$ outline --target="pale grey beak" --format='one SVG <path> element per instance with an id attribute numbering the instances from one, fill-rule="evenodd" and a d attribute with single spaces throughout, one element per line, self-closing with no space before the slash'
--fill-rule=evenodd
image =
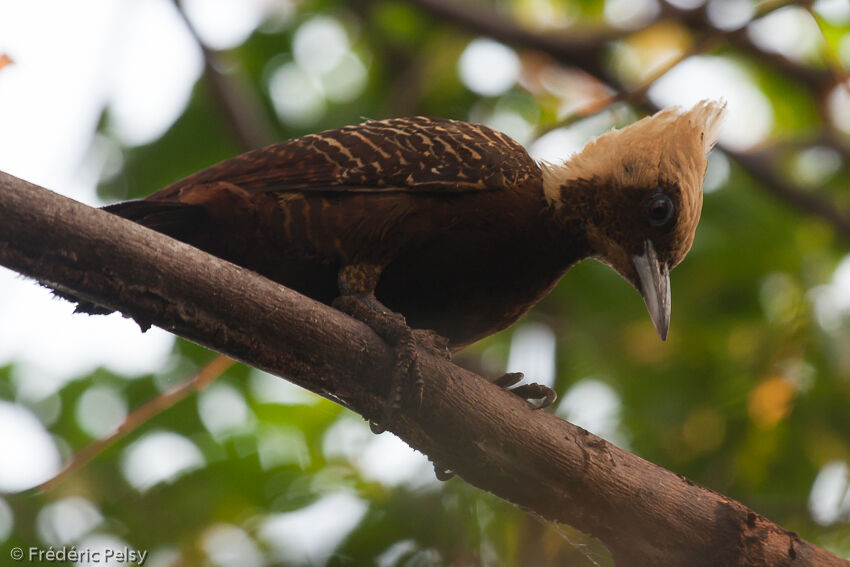
<path id="1" fill-rule="evenodd" d="M 658 334 L 662 341 L 666 340 L 669 326 L 671 307 L 671 301 L 669 275 L 669 270 L 666 263 L 659 262 L 651 240 L 644 240 L 644 253 L 632 257 L 640 282 L 640 291 Z"/>

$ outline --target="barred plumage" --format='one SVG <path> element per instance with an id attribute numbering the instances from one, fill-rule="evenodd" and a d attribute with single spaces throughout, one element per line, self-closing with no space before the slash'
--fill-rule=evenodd
<path id="1" fill-rule="evenodd" d="M 481 125 L 443 119 L 416 117 L 375 121 L 310 135 L 250 152 L 208 168 L 179 182 L 167 190 L 174 191 L 187 186 L 226 180 L 248 191 L 271 192 L 329 191 L 368 192 L 394 191 L 453 192 L 508 189 L 539 175 L 539 168 L 522 146 L 503 134 Z"/>

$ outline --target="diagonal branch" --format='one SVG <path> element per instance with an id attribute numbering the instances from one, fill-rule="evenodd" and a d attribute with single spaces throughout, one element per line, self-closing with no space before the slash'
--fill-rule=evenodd
<path id="1" fill-rule="evenodd" d="M 202 52 L 204 63 L 204 77 L 210 89 L 212 98 L 231 134 L 245 151 L 266 146 L 276 141 L 276 137 L 257 94 L 236 72 L 225 73 L 222 69 L 221 55 L 205 45 L 187 16 L 180 1 L 173 0 L 176 9 Z"/>
<path id="2" fill-rule="evenodd" d="M 744 169 L 767 185 L 771 192 L 791 205 L 826 220 L 830 224 L 846 239 L 850 238 L 850 218 L 842 214 L 829 202 L 814 195 L 796 188 L 772 167 L 766 156 L 757 153 L 739 154 L 730 154 Z"/>
<path id="3" fill-rule="evenodd" d="M 531 410 L 526 402 L 450 362 L 422 350 L 419 354 L 424 382 L 421 405 L 404 408 L 389 426 L 396 435 L 472 484 L 552 520 L 565 522 L 602 540 L 620 566 L 656 565 L 741 565 L 850 566 L 846 562 L 790 533 L 732 499 L 702 488 L 673 473 L 648 462 L 550 414 Z M 124 312 L 144 325 L 153 324 L 277 375 L 342 404 L 368 418 L 376 418 L 385 402 L 394 354 L 367 326 L 256 274 L 126 220 L 86 206 L 0 172 L 0 263 L 64 292 Z"/>
<path id="4" fill-rule="evenodd" d="M 51 491 L 71 475 L 85 466 L 120 440 L 134 431 L 152 418 L 175 405 L 194 392 L 203 390 L 222 375 L 235 361 L 223 355 L 219 355 L 203 367 L 191 378 L 171 388 L 134 409 L 114 431 L 102 438 L 96 439 L 73 455 L 56 475 L 33 489 L 38 492 L 46 492 Z"/>
<path id="5" fill-rule="evenodd" d="M 608 85 L 617 93 L 628 93 L 626 87 L 602 62 L 606 47 L 605 40 L 572 42 L 564 38 L 540 34 L 521 28 L 506 17 L 496 13 L 476 10 L 468 5 L 441 0 L 408 0 L 413 4 L 432 14 L 466 30 L 490 36 L 500 41 L 517 47 L 537 50 L 547 54 L 560 63 L 581 69 Z M 846 241 L 850 241 L 850 217 L 836 210 L 835 205 L 808 192 L 804 192 L 783 180 L 782 176 L 760 155 L 733 151 L 721 145 L 720 149 L 755 179 L 759 181 L 759 185 L 777 198 L 811 215 L 819 217 L 829 223 Z M 647 100 L 638 105 L 648 112 L 658 111 L 659 107 Z"/>
<path id="6" fill-rule="evenodd" d="M 762 64 L 802 84 L 814 94 L 821 93 L 835 83 L 828 70 L 801 64 L 778 53 L 766 50 L 757 45 L 751 38 L 748 25 L 730 31 L 724 32 L 713 26 L 707 13 L 707 4 L 693 10 L 681 9 L 664 0 L 662 7 L 664 16 L 674 18 L 685 23 L 698 32 L 722 35 L 726 42 L 739 51 L 756 59 Z M 776 2 L 764 2 L 750 20 L 755 21 L 771 13 L 793 5 L 798 4 L 797 0 L 783 0 Z"/>
<path id="7" fill-rule="evenodd" d="M 408 0 L 413 4 L 436 17 L 481 34 L 490 36 L 505 43 L 536 50 L 551 55 L 562 63 L 582 70 L 592 75 L 600 76 L 604 74 L 603 59 L 603 49 L 608 40 L 616 36 L 609 33 L 583 38 L 576 38 L 562 34 L 534 32 L 516 25 L 509 18 L 490 10 L 485 11 L 472 6 L 467 2 L 453 2 L 442 0 Z"/>

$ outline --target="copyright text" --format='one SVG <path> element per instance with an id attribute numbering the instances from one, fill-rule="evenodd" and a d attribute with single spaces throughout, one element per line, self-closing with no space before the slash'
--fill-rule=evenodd
<path id="1" fill-rule="evenodd" d="M 127 547 L 115 549 L 78 549 L 74 547 L 60 547 L 56 548 L 52 547 L 47 548 L 31 547 L 27 548 L 15 547 L 11 549 L 10 555 L 13 560 L 18 562 L 26 560 L 30 563 L 50 563 L 73 562 L 95 564 L 111 562 L 124 563 L 142 566 L 147 558 L 148 550 L 138 550 Z"/>

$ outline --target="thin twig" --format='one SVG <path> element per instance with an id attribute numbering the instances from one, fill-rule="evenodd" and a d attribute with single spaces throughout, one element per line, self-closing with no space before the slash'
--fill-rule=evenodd
<path id="1" fill-rule="evenodd" d="M 817 26 L 822 38 L 823 44 L 823 57 L 837 84 L 841 84 L 846 91 L 850 94 L 850 76 L 847 71 L 843 66 L 839 55 L 831 47 L 827 38 L 822 19 L 816 13 L 812 5 L 807 3 L 806 9 Z"/>
<path id="2" fill-rule="evenodd" d="M 674 18 L 686 24 L 695 31 L 710 34 L 716 32 L 721 33 L 726 41 L 732 46 L 785 76 L 791 77 L 808 88 L 814 93 L 821 92 L 832 83 L 832 78 L 826 70 L 810 67 L 796 62 L 778 53 L 765 50 L 751 40 L 747 24 L 735 30 L 723 32 L 713 26 L 707 14 L 705 5 L 697 10 L 686 10 L 664 1 L 662 15 L 667 17 Z M 760 19 L 782 8 L 799 4 L 798 0 L 781 0 L 762 4 L 753 16 L 750 23 Z"/>
<path id="3" fill-rule="evenodd" d="M 155 416 L 172 407 L 194 392 L 203 390 L 236 362 L 224 355 L 218 355 L 208 363 L 193 377 L 144 403 L 129 414 L 116 430 L 106 437 L 96 440 L 75 453 L 62 470 L 57 475 L 31 490 L 38 492 L 49 492 L 75 472 L 86 465 L 117 442 Z"/>
<path id="4" fill-rule="evenodd" d="M 681 63 L 692 56 L 709 51 L 715 47 L 722 37 L 719 33 L 713 33 L 708 35 L 688 50 L 679 54 L 664 65 L 654 71 L 649 78 L 645 80 L 638 86 L 628 91 L 615 92 L 607 96 L 589 101 L 571 112 L 565 117 L 554 123 L 537 129 L 536 135 L 538 138 L 554 130 L 568 126 L 579 120 L 599 113 L 619 102 L 635 104 L 646 98 L 646 94 L 653 84 Z"/>
<path id="5" fill-rule="evenodd" d="M 588 43 L 580 43 L 580 49 L 572 49 L 568 41 L 551 41 L 548 36 L 539 36 L 532 32 L 519 27 L 505 17 L 495 13 L 474 11 L 468 5 L 462 6 L 443 0 L 408 0 L 414 5 L 455 25 L 475 33 L 481 33 L 516 47 L 534 49 L 547 54 L 563 64 L 578 67 L 608 85 L 616 92 L 628 92 L 623 82 L 600 63 L 606 45 L 601 41 L 594 46 Z M 734 151 L 720 145 L 723 151 L 759 182 L 759 185 L 778 198 L 808 213 L 821 218 L 834 227 L 846 241 L 850 241 L 850 219 L 837 211 L 835 205 L 809 192 L 804 192 L 789 184 L 761 157 Z M 639 106 L 647 112 L 656 112 L 660 107 L 646 100 Z M 727 39 L 740 35 L 746 38 L 746 33 L 741 34 L 740 30 L 726 35 Z M 781 2 L 770 6 L 771 11 L 787 5 Z M 831 84 L 831 77 L 828 73 L 826 84 Z M 819 78 L 818 85 L 823 86 L 824 82 Z"/>
<path id="6" fill-rule="evenodd" d="M 824 144 L 840 153 L 846 160 L 850 160 L 850 150 L 831 125 L 831 118 L 825 104 L 826 95 L 836 84 L 835 72 L 830 72 L 829 68 L 818 68 L 799 63 L 779 53 L 765 50 L 753 41 L 748 31 L 748 26 L 744 26 L 739 29 L 722 34 L 727 43 L 737 50 L 757 61 L 760 66 L 764 66 L 784 76 L 792 79 L 807 90 L 817 101 L 816 107 L 827 134 L 824 138 Z M 663 14 L 669 17 L 674 17 L 686 23 L 695 31 L 718 31 L 711 24 L 707 15 L 705 6 L 697 10 L 683 10 L 665 2 L 663 6 Z M 811 1 L 781 0 L 777 2 L 767 2 L 760 6 L 750 22 L 756 21 L 782 8 L 796 6 L 811 10 Z"/>
<path id="7" fill-rule="evenodd" d="M 276 136 L 269 126 L 270 122 L 260 100 L 253 89 L 232 72 L 223 73 L 219 54 L 209 49 L 203 42 L 183 9 L 179 0 L 172 0 L 178 12 L 203 53 L 205 67 L 204 75 L 210 88 L 213 99 L 224 121 L 239 144 L 246 151 L 266 146 L 276 141 Z"/>

